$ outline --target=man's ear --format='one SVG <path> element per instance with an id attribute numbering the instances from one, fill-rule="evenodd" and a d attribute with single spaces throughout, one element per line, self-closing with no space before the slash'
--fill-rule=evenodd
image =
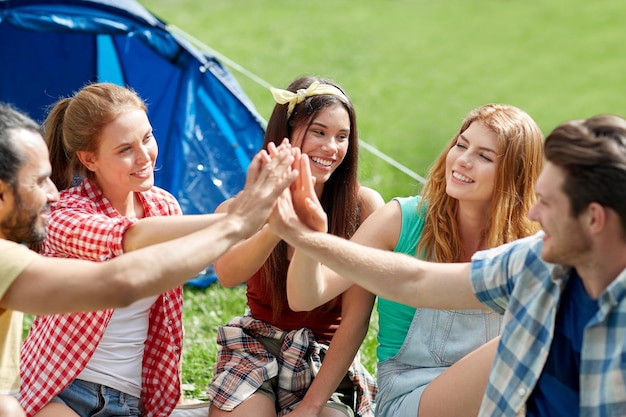
<path id="1" fill-rule="evenodd" d="M 607 217 L 607 208 L 597 203 L 591 202 L 587 208 L 587 218 L 588 226 L 593 233 L 596 233 L 600 231 L 605 227 L 608 220 Z"/>
<path id="2" fill-rule="evenodd" d="M 5 181 L 1 180 L 0 181 L 0 204 L 2 204 L 4 202 L 5 194 L 7 190 L 7 185 Z"/>
<path id="3" fill-rule="evenodd" d="M 81 163 L 90 171 L 95 171 L 95 168 L 96 158 L 93 152 L 89 151 L 77 151 L 76 154 Z"/>
<path id="4" fill-rule="evenodd" d="M 13 187 L 12 187 L 6 182 L 2 180 L 0 180 L 0 212 L 4 209 L 6 204 L 8 204 L 8 200 L 10 195 L 14 192 Z"/>

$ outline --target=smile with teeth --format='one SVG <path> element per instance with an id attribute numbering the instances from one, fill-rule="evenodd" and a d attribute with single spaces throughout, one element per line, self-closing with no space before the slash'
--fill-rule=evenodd
<path id="1" fill-rule="evenodd" d="M 452 177 L 459 181 L 466 183 L 471 183 L 475 182 L 471 179 L 455 171 L 452 172 Z"/>
<path id="2" fill-rule="evenodd" d="M 331 166 L 333 162 L 332 160 L 328 160 L 317 157 L 312 156 L 311 158 L 310 156 L 310 160 L 316 164 L 321 165 L 326 167 L 330 167 Z"/>
<path id="3" fill-rule="evenodd" d="M 139 176 L 148 175 L 151 171 L 152 168 L 151 167 L 147 167 L 143 169 L 138 171 L 136 171 L 131 175 Z"/>

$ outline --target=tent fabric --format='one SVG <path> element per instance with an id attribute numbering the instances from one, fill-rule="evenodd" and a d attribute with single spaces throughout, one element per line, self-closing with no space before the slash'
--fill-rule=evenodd
<path id="1" fill-rule="evenodd" d="M 0 101 L 12 104 L 41 123 L 50 105 L 60 98 L 69 96 L 89 82 L 112 82 L 133 88 L 147 103 L 149 116 L 159 147 L 155 183 L 173 194 L 186 214 L 213 212 L 219 203 L 240 191 L 245 182 L 245 172 L 252 156 L 259 150 L 263 140 L 264 123 L 234 78 L 217 59 L 191 45 L 182 37 L 169 31 L 165 23 L 134 0 L 0 0 Z"/>

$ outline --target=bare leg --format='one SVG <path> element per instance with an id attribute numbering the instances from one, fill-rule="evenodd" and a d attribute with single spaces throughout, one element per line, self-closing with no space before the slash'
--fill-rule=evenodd
<path id="1" fill-rule="evenodd" d="M 299 416 L 297 417 L 306 416 L 312 416 L 314 415 L 318 417 L 346 417 L 346 413 L 336 408 L 327 406 L 323 407 L 321 411 L 318 413 L 310 409 L 303 411 L 296 406 L 294 410 L 286 414 L 286 416 Z"/>
<path id="2" fill-rule="evenodd" d="M 17 400 L 13 397 L 8 395 L 0 395 L 0 417 L 27 417 L 24 411 Z"/>
<path id="3" fill-rule="evenodd" d="M 276 417 L 277 414 L 273 403 L 266 395 L 255 393 L 231 411 L 224 411 L 217 408 L 218 407 L 211 406 L 209 410 L 209 417 L 247 417 L 251 416 L 260 417 Z"/>
<path id="4" fill-rule="evenodd" d="M 38 412 L 33 417 L 80 417 L 72 409 L 65 405 L 60 403 L 49 403 Z"/>
<path id="5" fill-rule="evenodd" d="M 329 407 L 324 407 L 322 412 L 320 413 L 319 417 L 347 417 L 345 416 L 347 415 L 340 411 L 335 408 Z"/>
<path id="6" fill-rule="evenodd" d="M 432 381 L 425 390 L 420 401 L 419 412 L 419 417 L 443 417 L 476 416 L 478 412 L 486 387 L 490 371 L 500 338 L 497 337 L 479 348 L 465 356 Z"/>

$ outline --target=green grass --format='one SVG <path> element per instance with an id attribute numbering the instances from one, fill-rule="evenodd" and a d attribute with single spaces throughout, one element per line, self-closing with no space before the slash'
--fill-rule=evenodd
<path id="1" fill-rule="evenodd" d="M 333 78 L 345 87 L 356 105 L 361 138 L 419 174 L 424 175 L 432 161 L 459 126 L 460 122 L 470 109 L 489 102 L 505 102 L 522 108 L 534 117 L 546 133 L 562 121 L 605 112 L 624 114 L 626 98 L 622 91 L 626 56 L 623 52 L 623 20 L 626 14 L 626 3 L 612 0 L 530 0 L 524 1 L 500 0 L 322 0 L 307 3 L 282 0 L 143 0 L 142 4 L 167 22 L 178 27 L 273 85 L 283 87 L 299 74 L 314 73 Z M 415 194 L 420 188 L 418 183 L 384 162 L 364 152 L 361 159 L 362 182 L 379 190 L 387 200 L 395 196 Z M 235 73 L 244 89 L 264 117 L 268 117 L 273 105 L 270 93 L 256 83 Z"/>
<path id="2" fill-rule="evenodd" d="M 623 52 L 623 21 L 626 14 L 626 3 L 613 0 L 528 0 L 523 2 L 510 0 L 323 0 L 308 3 L 282 0 L 142 0 L 142 4 L 165 21 L 178 27 L 272 85 L 284 88 L 294 77 L 304 74 L 317 74 L 336 79 L 346 90 L 357 108 L 360 138 L 424 177 L 430 165 L 470 109 L 489 102 L 502 102 L 519 106 L 535 118 L 545 134 L 562 121 L 604 113 L 625 114 L 626 96 L 623 92 L 626 56 Z M 204 291 L 186 290 L 185 324 L 187 328 L 184 371 L 185 382 L 196 384 L 190 395 L 201 395 L 209 375 L 215 353 L 215 327 L 242 312 L 245 305 L 244 289 L 225 290 L 215 284 Z M 361 152 L 360 175 L 363 183 L 378 190 L 387 199 L 419 193 L 421 184 L 367 152 Z M 261 115 L 267 119 L 273 106 L 270 94 L 265 88 L 237 72 L 233 72 Z M 371 372 L 375 370 L 375 329 L 374 324 L 363 347 L 364 361 Z"/>
<path id="3" fill-rule="evenodd" d="M 613 0 L 360 0 L 322 0 L 307 2 L 280 0 L 139 0 L 143 5 L 167 22 L 178 27 L 273 85 L 282 87 L 301 74 L 317 74 L 336 79 L 346 90 L 357 108 L 360 137 L 420 175 L 425 175 L 430 165 L 470 109 L 489 102 L 503 102 L 521 107 L 535 118 L 546 134 L 563 120 L 587 117 L 600 113 L 626 114 L 626 95 L 623 91 L 626 56 L 623 51 L 626 2 Z M 210 378 L 216 350 L 215 329 L 245 309 L 244 287 L 227 290 L 213 284 L 206 290 L 186 289 L 185 319 L 186 333 L 183 372 L 184 382 L 193 386 L 186 396 L 201 397 Z M 387 201 L 393 197 L 417 194 L 421 184 L 367 152 L 361 152 L 360 175 L 363 183 L 377 189 Z M 268 118 L 273 105 L 270 93 L 263 87 L 234 71 L 236 77 L 263 117 Z M 375 325 L 363 346 L 364 361 L 371 372 L 375 370 Z"/>

